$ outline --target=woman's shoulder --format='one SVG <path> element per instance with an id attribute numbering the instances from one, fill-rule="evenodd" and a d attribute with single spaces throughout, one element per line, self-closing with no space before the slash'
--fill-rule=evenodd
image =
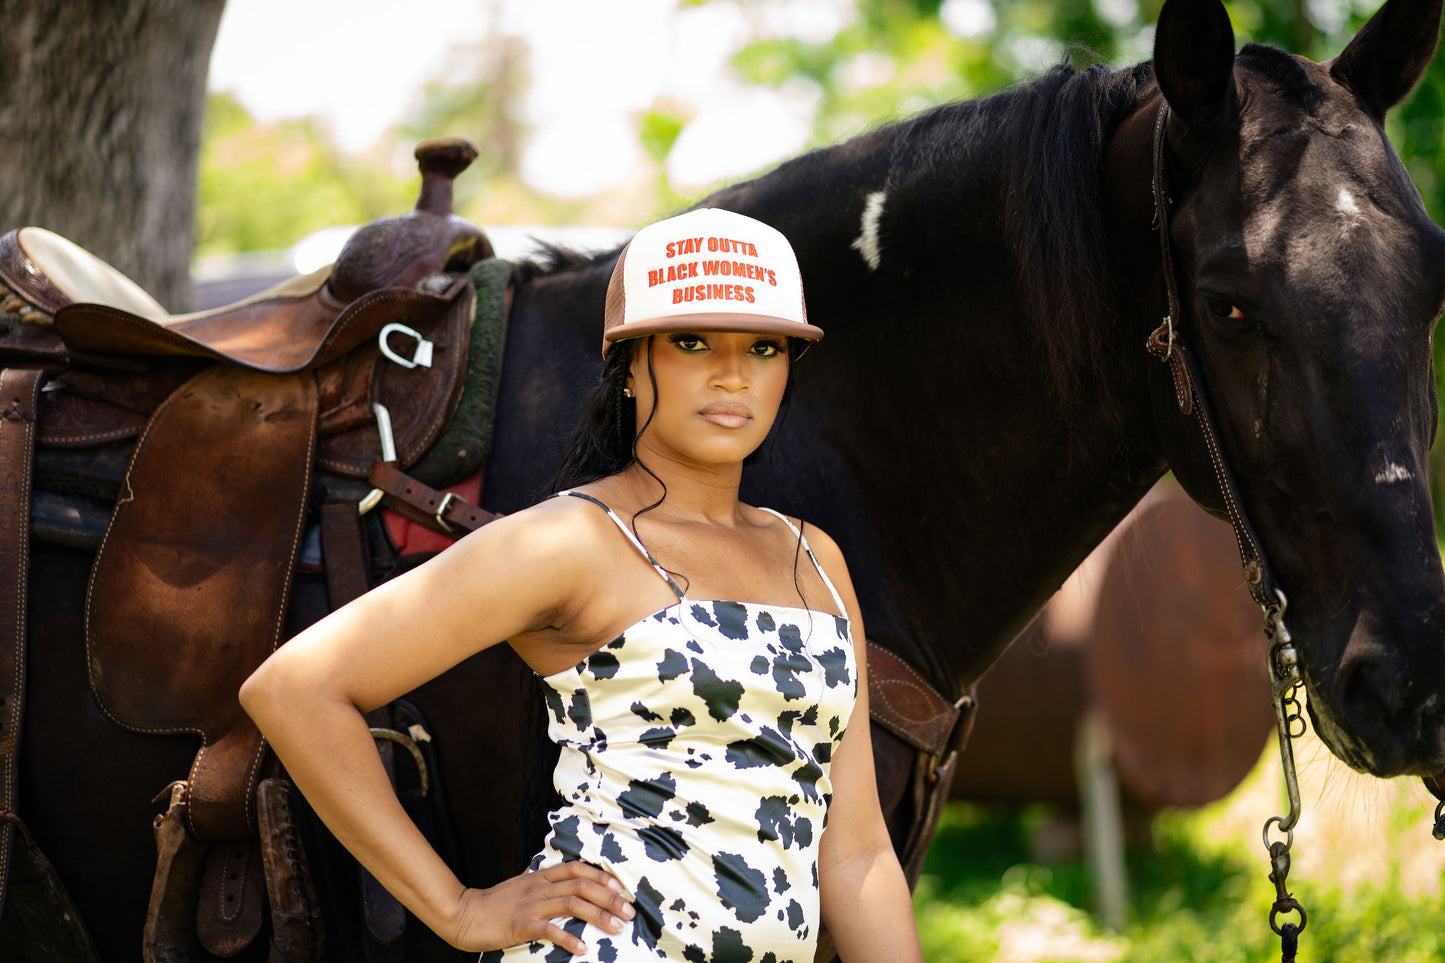
<path id="1" fill-rule="evenodd" d="M 848 572 L 842 551 L 836 542 L 827 532 L 811 522 L 770 508 L 749 506 L 762 523 L 788 529 L 788 535 L 796 538 L 798 532 L 821 566 L 835 579 Z"/>
<path id="2" fill-rule="evenodd" d="M 516 557 L 545 562 L 561 563 L 571 559 L 585 558 L 615 540 L 614 524 L 602 509 L 583 498 L 553 496 L 515 513 L 499 517 L 463 540 L 462 544 L 473 543 L 480 550 L 491 552 L 501 548 Z"/>
<path id="3" fill-rule="evenodd" d="M 605 480 L 559 491 L 537 504 L 534 508 L 547 508 L 559 519 L 574 524 L 582 524 L 598 531 L 611 532 L 618 524 L 626 507 L 618 508 L 619 500 L 616 492 L 606 485 Z"/>
<path id="4" fill-rule="evenodd" d="M 821 546 L 836 552 L 838 551 L 836 543 L 826 532 L 810 521 L 769 507 L 744 505 L 754 513 L 757 522 L 770 527 L 775 526 L 788 529 L 792 532 L 800 534 L 814 550 Z"/>

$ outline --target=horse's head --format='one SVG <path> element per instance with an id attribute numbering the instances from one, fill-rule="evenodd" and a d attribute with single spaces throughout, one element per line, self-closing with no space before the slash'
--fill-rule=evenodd
<path id="1" fill-rule="evenodd" d="M 1437 421 L 1431 343 L 1445 294 L 1445 234 L 1430 218 L 1382 127 L 1384 116 L 1415 85 L 1436 47 L 1442 0 L 1389 0 L 1334 61 L 1319 64 L 1253 45 L 1236 54 L 1229 20 L 1219 0 L 1168 0 L 1156 33 L 1155 71 L 1171 113 L 1164 143 L 1173 210 L 1169 221 L 1185 336 L 1193 350 L 1245 508 L 1288 600 L 1287 619 L 1301 656 L 1310 711 L 1321 737 L 1343 761 L 1380 776 L 1433 773 L 1445 766 L 1445 586 L 1427 486 L 1427 456 Z M 1181 420 L 1161 364 L 1154 397 L 1166 455 L 1185 487 L 1206 506 L 1220 506 L 1216 485 L 1196 432 Z"/>

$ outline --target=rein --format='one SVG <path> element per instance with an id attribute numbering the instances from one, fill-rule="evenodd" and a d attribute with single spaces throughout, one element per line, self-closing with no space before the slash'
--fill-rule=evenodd
<path id="1" fill-rule="evenodd" d="M 1263 609 L 1268 646 L 1267 663 L 1284 777 L 1289 801 L 1289 813 L 1265 820 L 1262 836 L 1272 866 L 1269 878 L 1278 892 L 1269 915 L 1271 928 L 1281 939 L 1283 963 L 1294 963 L 1298 939 L 1308 923 L 1305 909 L 1286 888 L 1294 829 L 1302 808 L 1291 740 L 1305 734 L 1305 721 L 1296 695 L 1303 682 L 1296 650 L 1284 621 L 1287 599 L 1275 579 L 1255 533 L 1240 504 L 1234 478 L 1220 448 L 1212 414 L 1201 390 L 1197 367 L 1176 326 L 1176 319 L 1182 318 L 1170 238 L 1164 142 L 1169 110 L 1167 102 L 1160 102 L 1153 139 L 1153 198 L 1169 311 L 1145 344 L 1150 354 L 1169 365 L 1180 414 L 1198 424 L 1236 540 L 1251 597 Z M 1300 922 L 1279 924 L 1279 916 L 1296 911 Z"/>

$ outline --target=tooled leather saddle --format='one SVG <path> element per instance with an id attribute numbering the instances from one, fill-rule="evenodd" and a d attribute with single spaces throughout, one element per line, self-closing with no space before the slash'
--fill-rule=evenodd
<path id="1" fill-rule="evenodd" d="M 274 795 L 260 791 L 266 746 L 235 698 L 240 683 L 282 640 L 289 593 L 318 472 L 364 491 L 371 478 L 387 503 L 440 525 L 476 526 L 490 517 L 469 505 L 447 500 L 404 473 L 437 443 L 465 385 L 476 295 L 470 268 L 494 254 L 483 231 L 452 213 L 452 181 L 477 154 L 470 142 L 444 139 L 417 147 L 423 189 L 411 214 L 372 223 L 351 238 L 336 264 L 221 309 L 173 317 L 131 280 L 69 241 L 40 228 L 23 228 L 0 237 L 0 279 L 9 329 L 0 334 L 0 386 L 9 414 L 0 420 L 0 451 L 14 454 L 0 480 L 24 464 L 25 486 L 0 486 L 0 525 L 24 533 L 29 509 L 30 448 L 77 453 L 125 442 L 131 446 L 93 565 L 85 615 L 88 672 L 97 705 L 117 725 L 147 733 L 194 732 L 203 740 L 187 778 L 172 793 L 171 835 L 224 844 L 256 838 L 258 821 L 276 820 Z M 200 941 L 210 953 L 227 957 L 255 937 L 264 898 L 254 850 L 220 844 L 188 873 L 217 891 L 215 918 L 197 917 Z M 0 629 L 0 703 L 13 712 L 0 732 L 0 810 L 13 817 L 25 639 L 23 618 Z M 158 825 L 162 859 L 146 933 L 148 958 L 167 957 L 158 902 L 179 885 Z M 24 537 L 10 537 L 0 568 L 8 610 L 24 599 Z M 0 907 L 13 837 L 0 823 Z M 363 580 L 339 590 L 363 592 Z"/>

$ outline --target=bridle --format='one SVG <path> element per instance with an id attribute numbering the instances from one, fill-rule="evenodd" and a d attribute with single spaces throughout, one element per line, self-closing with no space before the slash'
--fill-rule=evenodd
<path id="1" fill-rule="evenodd" d="M 1290 807 L 1287 815 L 1270 817 L 1263 826 L 1263 840 L 1272 866 L 1269 878 L 1276 886 L 1276 896 L 1270 912 L 1270 926 L 1281 939 L 1283 963 L 1294 963 L 1298 939 L 1307 924 L 1307 913 L 1286 887 L 1294 829 L 1300 816 L 1301 804 L 1291 739 L 1302 737 L 1306 724 L 1296 695 L 1303 682 L 1296 650 L 1284 621 L 1287 598 L 1275 579 L 1256 534 L 1240 504 L 1233 475 L 1221 451 L 1212 413 L 1203 394 L 1196 364 L 1177 327 L 1181 314 L 1168 220 L 1169 204 L 1166 181 L 1165 134 L 1169 113 L 1168 103 L 1161 100 L 1153 137 L 1152 177 L 1155 226 L 1159 233 L 1163 273 L 1168 297 L 1168 313 L 1149 337 L 1146 346 L 1150 354 L 1169 365 L 1179 411 L 1186 420 L 1193 420 L 1202 435 L 1235 537 L 1250 595 L 1263 609 L 1268 647 L 1267 662 L 1281 758 Z M 1298 911 L 1299 923 L 1279 923 L 1279 916 Z"/>

